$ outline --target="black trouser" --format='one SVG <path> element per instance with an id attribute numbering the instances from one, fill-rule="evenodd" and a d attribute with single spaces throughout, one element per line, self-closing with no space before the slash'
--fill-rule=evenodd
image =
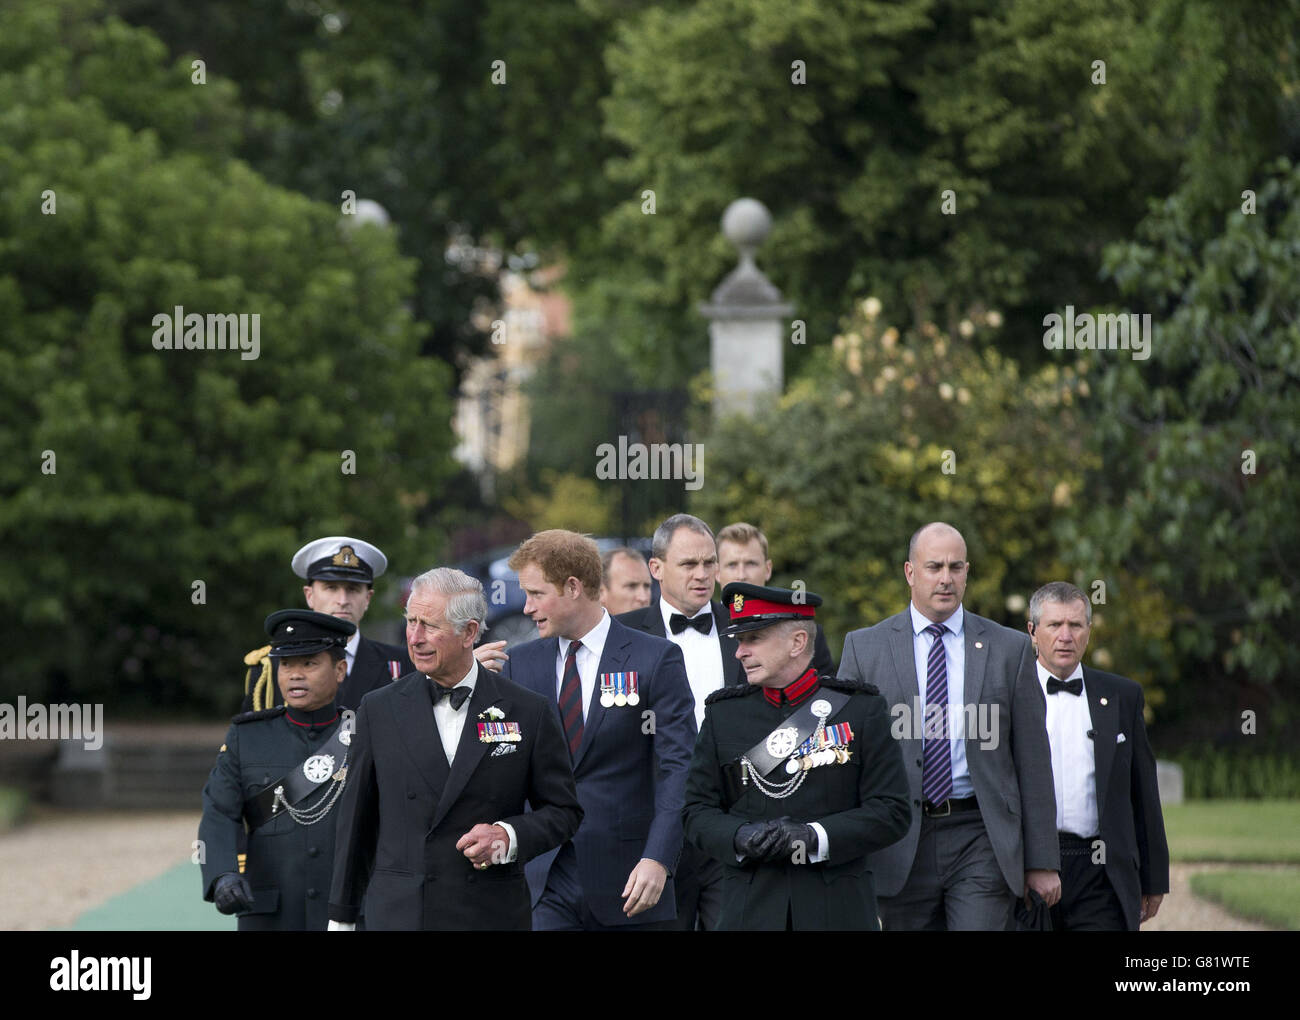
<path id="1" fill-rule="evenodd" d="M 1053 931 L 1103 931 L 1126 930 L 1128 926 L 1120 902 L 1106 873 L 1105 863 L 1093 863 L 1093 859 L 1103 847 L 1099 846 L 1094 851 L 1094 843 L 1100 843 L 1100 836 L 1080 837 L 1071 833 L 1060 833 L 1062 898 L 1050 909 Z"/>
<path id="2" fill-rule="evenodd" d="M 723 867 L 721 863 L 693 845 L 685 843 L 673 877 L 677 907 L 676 929 L 715 931 L 720 914 Z"/>

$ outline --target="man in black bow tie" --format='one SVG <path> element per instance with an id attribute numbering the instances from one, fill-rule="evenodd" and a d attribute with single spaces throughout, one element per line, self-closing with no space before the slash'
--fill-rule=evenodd
<path id="1" fill-rule="evenodd" d="M 721 603 L 711 601 L 718 574 L 718 557 L 713 532 L 704 521 L 685 513 L 671 516 L 656 529 L 652 541 L 651 573 L 660 584 L 661 596 L 656 604 L 617 617 L 622 624 L 659 637 L 666 637 L 681 648 L 694 701 L 696 728 L 702 724 L 706 697 L 725 685 L 742 685 L 746 682 L 736 657 L 737 641 L 722 634 L 731 621 Z M 678 926 L 685 930 L 713 930 L 721 908 L 722 866 L 695 846 L 684 845 L 676 882 Z"/>
<path id="2" fill-rule="evenodd" d="M 458 570 L 440 567 L 415 578 L 406 609 L 407 645 L 416 670 L 363 698 L 359 709 L 347 787 L 341 802 L 329 913 L 331 929 L 351 928 L 362 911 L 369 930 L 530 929 L 531 913 L 524 863 L 568 841 L 582 820 L 568 750 L 551 702 L 481 667 L 472 651 L 487 612 L 481 583 Z"/>
<path id="3" fill-rule="evenodd" d="M 1137 930 L 1140 924 L 1154 917 L 1168 888 L 1168 853 L 1156 778 L 1155 761 L 1145 730 L 1142 687 L 1128 678 L 1081 666 L 1091 627 L 1091 604 L 1085 593 L 1073 584 L 1052 581 L 1031 596 L 1028 630 L 1035 647 L 1037 674 L 1046 696 L 1046 723 L 1051 749 L 1056 805 L 1056 822 L 1061 848 L 1061 899 L 1051 910 L 1053 930 Z"/>

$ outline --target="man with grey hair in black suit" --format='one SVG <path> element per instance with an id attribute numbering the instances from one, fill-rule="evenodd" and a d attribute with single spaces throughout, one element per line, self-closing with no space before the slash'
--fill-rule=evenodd
<path id="1" fill-rule="evenodd" d="M 1168 849 L 1159 798 L 1155 759 L 1145 731 L 1143 689 L 1130 679 L 1082 665 L 1092 622 L 1091 602 L 1080 588 L 1066 582 L 1052 582 L 1041 587 L 1030 599 L 1028 630 L 1037 654 L 1036 672 L 1046 698 L 1046 726 L 1051 748 L 1056 806 L 1056 823 L 1061 853 L 1061 899 L 1051 910 L 1053 930 L 1136 930 L 1155 915 L 1169 887 Z"/>
<path id="2" fill-rule="evenodd" d="M 582 821 L 568 749 L 552 702 L 482 667 L 472 649 L 487 612 L 481 582 L 456 569 L 439 567 L 415 578 L 406 608 L 406 639 L 415 671 L 363 697 L 357 716 L 346 788 L 341 801 L 329 912 L 331 930 L 350 929 L 363 912 L 368 930 L 530 930 L 531 908 L 524 863 L 568 841 Z"/>

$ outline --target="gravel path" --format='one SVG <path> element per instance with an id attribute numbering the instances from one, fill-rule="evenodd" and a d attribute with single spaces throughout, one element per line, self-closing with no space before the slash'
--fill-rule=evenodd
<path id="1" fill-rule="evenodd" d="M 193 812 L 163 813 L 68 812 L 34 808 L 26 825 L 0 835 L 0 930 L 40 930 L 71 925 L 81 913 L 142 882 L 155 878 L 177 863 L 191 858 L 191 842 L 197 838 L 199 815 Z"/>
<path id="2" fill-rule="evenodd" d="M 71 813 L 36 808 L 27 824 L 12 832 L 0 834 L 0 930 L 38 930 L 71 925 L 81 913 L 142 882 L 155 878 L 177 863 L 189 859 L 200 819 L 197 813 Z M 1242 866 L 1214 864 L 1174 864 L 1171 868 L 1171 894 L 1166 897 L 1156 918 L 1142 929 L 1146 931 L 1193 930 L 1272 930 L 1265 926 L 1235 918 L 1217 906 L 1196 898 L 1190 893 L 1189 878 L 1192 873 Z"/>
<path id="3" fill-rule="evenodd" d="M 1170 894 L 1165 897 L 1155 918 L 1141 927 L 1143 931 L 1195 930 L 1200 931 L 1255 931 L 1276 930 L 1265 925 L 1237 918 L 1216 905 L 1197 898 L 1191 893 L 1189 879 L 1192 874 L 1209 871 L 1248 868 L 1274 869 L 1292 867 L 1284 865 L 1196 864 L 1175 864 L 1170 869 Z"/>

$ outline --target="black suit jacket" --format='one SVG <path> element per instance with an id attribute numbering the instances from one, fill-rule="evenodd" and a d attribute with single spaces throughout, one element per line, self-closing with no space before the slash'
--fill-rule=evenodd
<path id="1" fill-rule="evenodd" d="M 568 752 L 554 707 L 547 700 L 479 666 L 454 762 L 450 767 L 440 742 L 426 676 L 415 671 L 365 697 L 358 712 L 347 785 L 340 804 L 329 918 L 352 922 L 363 912 L 369 930 L 450 930 L 531 929 L 531 910 L 523 863 L 567 841 L 578 829 L 583 813 L 577 798 Z M 517 860 L 476 871 L 455 843 L 477 823 L 509 822 L 517 834 Z M 501 722 L 518 722 L 522 739 L 516 743 L 483 743 L 478 732 L 479 715 L 492 706 L 505 714 Z"/>
<path id="2" fill-rule="evenodd" d="M 1169 855 L 1158 791 L 1155 759 L 1147 737 L 1143 715 L 1144 696 L 1141 687 L 1131 679 L 1084 666 L 1083 673 L 1094 735 L 1095 776 L 1101 839 L 1105 847 L 1105 871 L 1121 903 L 1129 930 L 1139 929 L 1141 895 L 1165 895 L 1169 890 Z"/>
<path id="3" fill-rule="evenodd" d="M 735 655 L 738 645 L 735 639 L 723 636 L 721 630 L 730 624 L 729 614 L 719 602 L 713 601 L 711 605 L 715 623 L 715 634 L 718 640 L 722 659 L 724 685 L 745 683 L 745 676 Z M 615 619 L 626 626 L 663 638 L 668 638 L 658 600 L 647 607 L 618 615 Z"/>
<path id="4" fill-rule="evenodd" d="M 399 662 L 398 673 L 399 677 L 415 670 L 405 647 L 371 640 L 363 636 L 359 640 L 352 668 L 340 687 L 336 702 L 340 708 L 356 710 L 364 696 L 371 691 L 391 684 L 394 679 L 388 663 L 392 661 Z M 253 711 L 252 693 L 262 670 L 261 660 L 249 666 L 241 712 Z M 271 659 L 270 697 L 264 707 L 271 707 L 284 703 L 277 684 L 277 660 Z"/>
<path id="5" fill-rule="evenodd" d="M 798 789 L 783 800 L 770 797 L 750 783 L 735 804 L 726 804 L 721 766 L 736 761 L 792 714 L 789 706 L 773 707 L 756 687 L 729 688 L 710 695 L 687 782 L 684 813 L 686 838 L 722 864 L 724 873 L 719 930 L 782 930 L 789 915 L 796 930 L 878 930 L 877 901 L 867 854 L 894 843 L 907 832 L 911 817 L 907 778 L 898 741 L 891 738 L 889 708 L 873 686 L 822 677 L 822 686 L 850 692 L 848 703 L 826 720 L 828 725 L 849 723 L 852 733 L 850 760 L 811 769 Z M 732 842 L 742 823 L 786 817 L 821 824 L 828 836 L 829 859 L 818 863 L 797 863 L 792 859 L 768 864 L 738 863 Z M 770 779 L 783 782 L 789 778 L 781 769 Z"/>

